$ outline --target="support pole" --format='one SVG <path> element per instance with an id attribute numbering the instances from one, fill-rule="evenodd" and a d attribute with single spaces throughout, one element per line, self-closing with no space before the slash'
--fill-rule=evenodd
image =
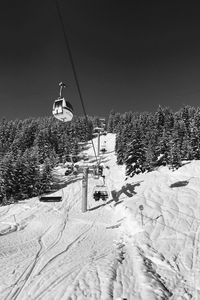
<path id="1" fill-rule="evenodd" d="M 15 224 L 17 224 L 16 218 L 15 215 L 13 215 Z"/>
<path id="2" fill-rule="evenodd" d="M 143 228 L 144 225 L 143 218 L 143 214 L 144 206 L 143 205 L 139 205 L 139 207 L 141 218 L 141 222 Z"/>
<path id="3" fill-rule="evenodd" d="M 83 169 L 83 173 L 82 186 L 82 211 L 83 213 L 87 211 L 87 198 L 88 182 L 88 169 L 89 171 L 88 167 L 87 167 Z"/>
<path id="4" fill-rule="evenodd" d="M 98 152 L 97 150 L 98 154 L 97 154 L 99 157 L 100 153 L 100 132 L 98 132 Z"/>
<path id="5" fill-rule="evenodd" d="M 141 210 L 141 220 L 142 228 L 144 225 L 143 218 L 143 214 Z"/>

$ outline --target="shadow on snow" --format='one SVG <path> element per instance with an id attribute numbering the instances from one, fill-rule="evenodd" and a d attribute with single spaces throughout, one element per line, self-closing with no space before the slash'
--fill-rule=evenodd
<path id="1" fill-rule="evenodd" d="M 122 186 L 121 190 L 118 191 L 114 190 L 111 191 L 112 199 L 111 199 L 105 203 L 99 205 L 91 208 L 87 210 L 90 211 L 95 210 L 103 206 L 109 205 L 110 203 L 115 202 L 114 206 L 115 206 L 123 202 L 125 200 L 120 199 L 120 197 L 123 193 L 127 197 L 123 197 L 123 199 L 126 199 L 128 196 L 129 198 L 137 194 L 134 189 L 139 186 L 142 181 L 132 184 L 128 183 L 126 185 Z"/>

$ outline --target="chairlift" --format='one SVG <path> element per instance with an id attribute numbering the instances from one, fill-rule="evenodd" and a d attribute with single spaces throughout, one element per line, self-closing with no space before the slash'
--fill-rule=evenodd
<path id="1" fill-rule="evenodd" d="M 94 127 L 93 130 L 93 134 L 97 134 L 103 130 L 103 128 L 101 127 Z"/>
<path id="2" fill-rule="evenodd" d="M 84 147 L 85 146 L 87 142 L 83 141 L 85 142 L 78 142 L 78 145 Z"/>
<path id="3" fill-rule="evenodd" d="M 103 144 L 101 144 L 100 152 L 101 151 L 103 153 L 105 153 L 107 150 L 106 142 L 105 140 Z"/>
<path id="4" fill-rule="evenodd" d="M 89 155 L 88 154 L 84 154 L 83 156 L 83 160 L 86 161 L 90 160 L 89 159 Z"/>
<path id="5" fill-rule="evenodd" d="M 65 172 L 65 176 L 74 175 L 78 175 L 79 169 L 79 165 L 77 164 L 74 165 L 73 162 L 71 165 L 67 165 L 67 168 Z"/>
<path id="6" fill-rule="evenodd" d="M 93 197 L 95 201 L 99 201 L 101 198 L 104 202 L 105 201 L 107 200 L 109 195 L 107 186 L 104 184 L 99 184 L 101 185 L 96 185 L 93 191 Z"/>
<path id="7" fill-rule="evenodd" d="M 95 201 L 99 201 L 100 199 L 101 194 L 100 191 L 95 190 L 93 194 L 93 197 Z"/>
<path id="8" fill-rule="evenodd" d="M 40 202 L 61 202 L 62 200 L 62 196 L 48 196 L 44 195 L 46 196 L 41 196 L 39 199 Z"/>
<path id="9" fill-rule="evenodd" d="M 78 175 L 79 171 L 79 167 L 80 168 L 78 164 L 75 164 L 73 167 L 73 175 Z"/>
<path id="10" fill-rule="evenodd" d="M 93 169 L 93 178 L 95 179 L 99 179 L 99 175 L 98 170 L 96 167 Z"/>
<path id="11" fill-rule="evenodd" d="M 59 85 L 60 85 L 60 94 L 59 98 L 54 101 L 53 108 L 52 112 L 55 118 L 64 122 L 68 122 L 72 120 L 73 116 L 73 108 L 70 102 L 66 101 L 64 97 L 62 97 L 62 90 L 65 86 L 65 84 L 61 82 Z"/>
<path id="12" fill-rule="evenodd" d="M 86 146 L 86 142 L 78 142 L 78 147 L 79 145 L 80 150 L 84 150 L 85 146 Z"/>
<path id="13" fill-rule="evenodd" d="M 77 154 L 69 154 L 68 156 L 67 154 L 67 159 L 70 159 L 66 161 L 70 162 L 68 161 L 70 161 L 72 165 L 77 162 L 79 161 L 79 156 L 81 155 Z"/>
<path id="14" fill-rule="evenodd" d="M 51 194 L 55 192 L 53 191 L 49 191 L 49 194 L 48 193 L 48 192 L 47 192 L 41 196 L 39 197 L 39 201 L 42 202 L 61 202 L 63 198 L 63 189 L 62 191 L 62 195 L 53 195 Z"/>
<path id="15" fill-rule="evenodd" d="M 93 178 L 95 179 L 99 179 L 100 175 L 101 177 L 103 173 L 103 166 L 99 165 L 95 165 L 93 169 Z"/>
<path id="16" fill-rule="evenodd" d="M 92 138 L 96 138 L 99 134 L 100 133 L 95 133 L 97 132 L 93 133 L 92 134 Z"/>
<path id="17" fill-rule="evenodd" d="M 100 150 L 103 154 L 107 151 L 105 147 L 102 147 Z"/>
<path id="18" fill-rule="evenodd" d="M 67 168 L 65 172 L 65 176 L 68 176 L 72 174 L 73 172 L 73 166 L 69 165 L 71 166 L 67 166 Z"/>
<path id="19" fill-rule="evenodd" d="M 101 145 L 100 151 L 103 153 L 104 153 L 108 150 L 107 149 L 105 141 L 104 144 Z"/>
<path id="20" fill-rule="evenodd" d="M 105 118 L 101 118 L 98 120 L 102 123 L 105 123 L 106 121 L 106 119 Z"/>
<path id="21" fill-rule="evenodd" d="M 109 197 L 108 188 L 105 183 L 105 176 L 101 175 L 103 179 L 103 183 L 101 184 L 96 185 L 93 191 L 93 197 L 95 201 L 99 201 L 101 199 L 104 201 L 106 201 L 108 198 Z"/>

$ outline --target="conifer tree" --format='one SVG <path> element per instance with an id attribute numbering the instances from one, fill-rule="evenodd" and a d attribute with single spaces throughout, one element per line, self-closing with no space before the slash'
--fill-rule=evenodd
<path id="1" fill-rule="evenodd" d="M 135 131 L 134 133 L 134 137 L 132 141 L 128 146 L 126 156 L 125 163 L 126 161 L 126 175 L 130 176 L 131 177 L 142 172 L 142 174 L 145 170 L 145 168 L 144 166 L 146 158 L 145 155 L 145 148 L 143 143 L 139 132 Z"/>
<path id="2" fill-rule="evenodd" d="M 198 128 L 194 125 L 193 126 L 191 129 L 190 142 L 192 150 L 193 156 L 192 154 L 192 159 L 196 159 L 199 160 L 200 158 L 200 136 L 199 132 L 200 133 Z"/>
<path id="3" fill-rule="evenodd" d="M 15 158 L 13 153 L 7 153 L 0 162 L 0 184 L 1 198 L 3 198 L 3 201 L 5 205 L 9 200 L 13 193 L 14 189 L 13 180 L 14 176 L 13 169 Z"/>
<path id="4" fill-rule="evenodd" d="M 21 165 L 23 177 L 23 183 L 21 183 L 21 191 L 22 195 L 20 195 L 24 198 L 31 197 L 38 195 L 38 188 L 40 180 L 40 167 L 38 161 L 37 153 L 37 149 L 35 148 L 30 148 L 32 149 L 27 149 L 24 153 L 22 158 Z"/>
<path id="5" fill-rule="evenodd" d="M 145 170 L 150 171 L 152 171 L 156 166 L 158 161 L 159 153 L 159 147 L 158 149 L 157 144 L 156 137 L 154 136 L 154 132 L 150 132 L 152 133 L 148 133 L 149 136 L 146 148 L 145 157 L 145 162 L 144 164 Z"/>
<path id="6" fill-rule="evenodd" d="M 111 110 L 110 115 L 109 113 L 107 128 L 108 132 L 113 133 L 114 131 L 114 122 L 115 114 L 114 110 Z"/>
<path id="7" fill-rule="evenodd" d="M 177 132 L 174 132 L 169 143 L 170 144 L 169 159 L 169 163 L 172 170 L 177 169 L 182 165 L 181 162 L 181 151 L 179 139 Z"/>
<path id="8" fill-rule="evenodd" d="M 164 116 L 164 111 L 162 107 L 160 105 L 157 110 L 155 115 L 156 123 L 158 131 L 162 131 L 164 124 L 165 117 Z"/>
<path id="9" fill-rule="evenodd" d="M 53 178 L 52 173 L 52 164 L 50 160 L 51 159 L 46 158 L 44 162 L 42 170 L 40 176 L 40 180 L 38 189 L 40 194 L 45 192 L 51 190 Z"/>

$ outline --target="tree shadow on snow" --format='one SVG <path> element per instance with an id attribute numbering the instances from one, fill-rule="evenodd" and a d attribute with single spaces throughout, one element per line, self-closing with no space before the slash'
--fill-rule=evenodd
<path id="1" fill-rule="evenodd" d="M 189 182 L 190 181 L 185 180 L 183 181 L 178 181 L 170 185 L 170 188 L 182 187 L 187 185 Z"/>
<path id="2" fill-rule="evenodd" d="M 129 198 L 136 194 L 135 189 L 137 187 L 141 185 L 139 184 L 143 181 L 138 181 L 140 182 L 137 182 L 133 184 L 127 183 L 126 185 L 122 186 L 121 190 L 117 191 L 115 190 L 111 191 L 112 196 L 114 201 L 117 203 L 121 203 L 122 201 L 119 202 L 119 196 L 120 198 L 121 194 L 125 194 L 126 197 L 123 198 L 129 197 Z"/>

